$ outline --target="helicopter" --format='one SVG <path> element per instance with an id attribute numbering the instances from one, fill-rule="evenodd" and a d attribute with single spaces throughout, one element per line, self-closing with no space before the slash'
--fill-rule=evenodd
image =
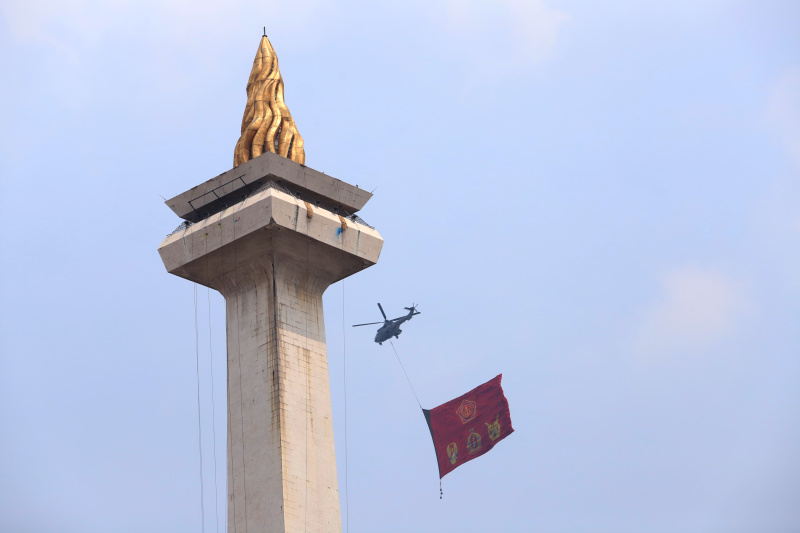
<path id="1" fill-rule="evenodd" d="M 398 338 L 402 331 L 399 326 L 410 319 L 415 315 L 421 314 L 416 309 L 415 303 L 410 307 L 405 307 L 409 312 L 408 314 L 394 319 L 387 319 L 386 315 L 380 303 L 377 303 L 378 306 L 384 318 L 383 326 L 378 329 L 374 341 L 380 345 L 384 342 L 392 337 Z M 355 327 L 378 324 L 382 322 L 364 323 L 352 326 Z"/>

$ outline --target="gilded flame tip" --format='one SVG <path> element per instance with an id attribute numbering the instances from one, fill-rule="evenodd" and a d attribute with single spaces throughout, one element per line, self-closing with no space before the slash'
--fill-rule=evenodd
<path id="1" fill-rule="evenodd" d="M 284 85 L 278 66 L 278 59 L 264 29 L 264 34 L 261 39 L 247 86 L 247 103 L 243 118 L 240 137 L 234 150 L 234 167 L 258 156 L 267 151 L 275 153 L 293 160 L 301 164 L 305 163 L 304 143 L 284 99 Z"/>

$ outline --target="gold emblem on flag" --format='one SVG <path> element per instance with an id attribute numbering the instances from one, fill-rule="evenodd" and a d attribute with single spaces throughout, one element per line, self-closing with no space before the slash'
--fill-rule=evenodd
<path id="1" fill-rule="evenodd" d="M 473 429 L 470 429 L 470 434 L 467 440 L 467 447 L 470 454 L 477 452 L 481 447 L 481 436 L 477 433 L 475 433 Z"/>
<path id="2" fill-rule="evenodd" d="M 495 421 L 491 424 L 487 422 L 485 423 L 487 427 L 487 431 L 489 436 L 492 441 L 496 440 L 500 435 L 501 431 L 501 427 L 499 421 L 499 415 L 497 415 Z"/>
<path id="3" fill-rule="evenodd" d="M 471 420 L 475 417 L 477 411 L 477 407 L 475 402 L 470 400 L 463 400 L 456 412 L 460 418 L 463 424 Z"/>
<path id="4" fill-rule="evenodd" d="M 457 462 L 458 458 L 458 448 L 456 443 L 454 441 L 448 445 L 446 449 L 450 464 L 453 465 Z"/>

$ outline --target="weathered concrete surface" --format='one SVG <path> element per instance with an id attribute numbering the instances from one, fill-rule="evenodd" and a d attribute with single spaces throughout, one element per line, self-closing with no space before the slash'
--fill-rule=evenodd
<path id="1" fill-rule="evenodd" d="M 275 189 L 267 189 L 236 205 L 163 241 L 158 250 L 169 272 L 221 291 L 226 301 L 228 361 L 228 519 L 230 532 L 341 532 L 341 525 L 322 301 L 322 293 L 332 283 L 376 263 L 383 243 L 377 231 L 347 220 L 344 232 L 339 217 L 323 209 L 313 208 L 313 218 L 308 217 L 305 203 Z"/>
<path id="2" fill-rule="evenodd" d="M 269 180 L 281 182 L 292 191 L 302 190 L 311 202 L 321 201 L 322 205 L 330 209 L 339 207 L 348 214 L 352 214 L 360 210 L 372 196 L 371 193 L 274 153 L 267 152 L 166 201 L 167 206 L 180 217 L 195 222 L 199 217 L 195 211 L 202 213 L 203 207 L 222 196 L 240 191 L 247 195 L 247 186 L 264 182 Z M 216 189 L 216 195 L 210 192 Z"/>

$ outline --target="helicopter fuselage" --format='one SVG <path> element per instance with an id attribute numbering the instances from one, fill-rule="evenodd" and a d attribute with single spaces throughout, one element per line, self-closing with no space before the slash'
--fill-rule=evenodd
<path id="1" fill-rule="evenodd" d="M 400 328 L 400 323 L 396 323 L 393 321 L 386 321 L 386 323 L 381 327 L 378 330 L 375 337 L 375 342 L 381 344 L 385 341 L 393 337 L 397 337 L 402 331 Z"/>
<path id="2" fill-rule="evenodd" d="M 402 331 L 400 327 L 401 324 L 411 319 L 414 315 L 419 313 L 413 310 L 411 310 L 408 315 L 394 319 L 385 321 L 384 325 L 379 328 L 375 337 L 375 342 L 379 344 L 379 345 L 393 337 L 398 338 Z"/>

